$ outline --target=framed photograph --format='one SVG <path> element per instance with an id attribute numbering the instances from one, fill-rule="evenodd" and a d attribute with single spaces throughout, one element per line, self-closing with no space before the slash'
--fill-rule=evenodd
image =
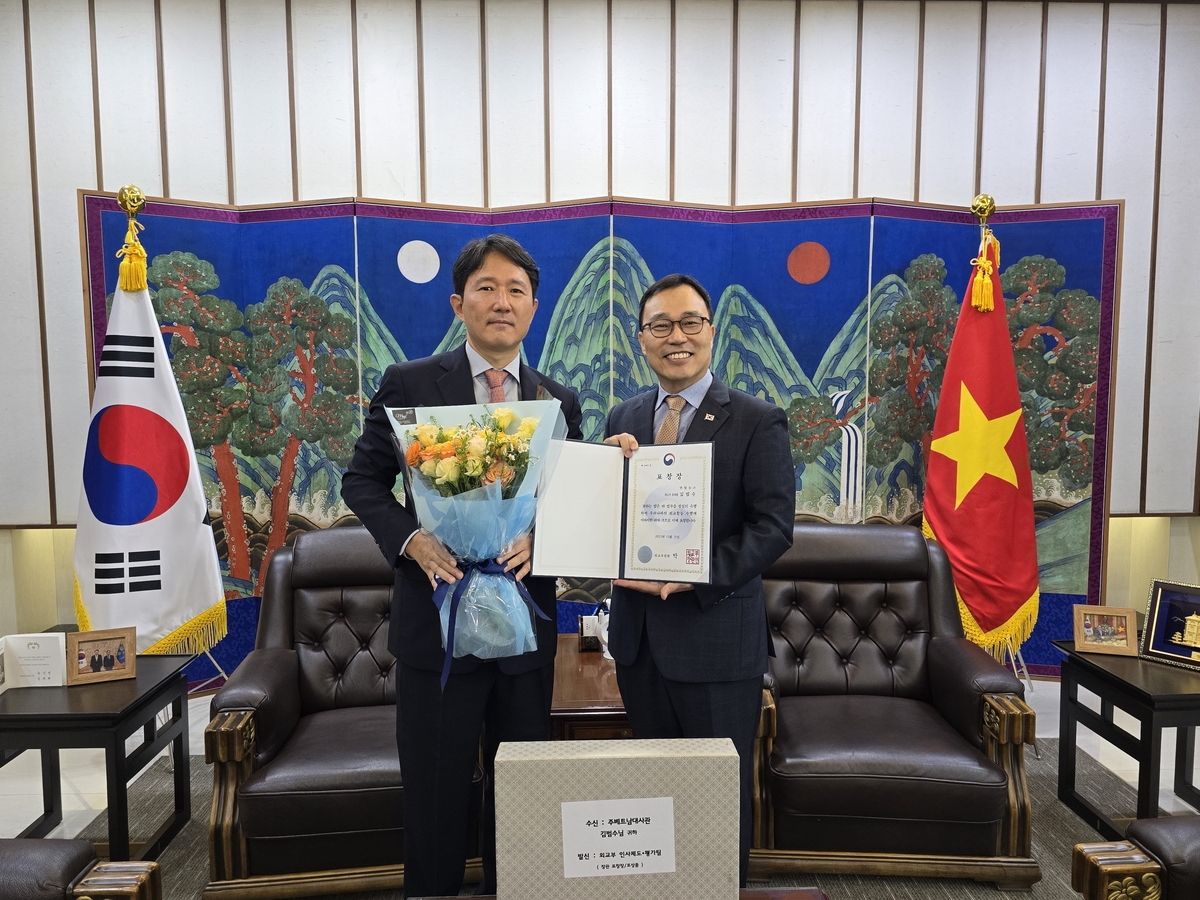
<path id="1" fill-rule="evenodd" d="M 1137 614 L 1136 609 L 1079 604 L 1074 606 L 1074 642 L 1076 651 L 1081 652 L 1138 656 L 1137 631 Z"/>
<path id="2" fill-rule="evenodd" d="M 133 678 L 136 674 L 136 628 L 125 628 L 71 633 L 67 634 L 67 686 L 106 681 Z"/>
<path id="3" fill-rule="evenodd" d="M 1156 580 L 1151 583 L 1141 653 L 1142 658 L 1200 670 L 1200 586 Z"/>

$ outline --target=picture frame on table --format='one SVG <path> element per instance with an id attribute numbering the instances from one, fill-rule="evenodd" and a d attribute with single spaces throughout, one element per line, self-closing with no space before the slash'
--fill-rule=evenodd
<path id="1" fill-rule="evenodd" d="M 136 677 L 136 629 L 132 627 L 72 633 L 67 634 L 67 685 L 69 686 L 132 678 Z"/>
<path id="2" fill-rule="evenodd" d="M 1141 658 L 1200 671 L 1200 585 L 1154 580 L 1151 584 L 1147 605 L 1146 619 L 1141 649 Z"/>
<path id="3" fill-rule="evenodd" d="M 1113 607 L 1082 604 L 1076 604 L 1074 608 L 1074 644 L 1077 652 L 1135 656 L 1139 653 L 1137 634 L 1137 611 L 1132 608 Z"/>

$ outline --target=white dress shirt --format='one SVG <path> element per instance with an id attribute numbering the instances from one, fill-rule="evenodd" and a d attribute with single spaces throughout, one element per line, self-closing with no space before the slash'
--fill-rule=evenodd
<path id="1" fill-rule="evenodd" d="M 471 371 L 476 401 L 481 404 L 490 403 L 490 390 L 485 373 L 494 367 L 477 352 L 467 340 L 465 347 Z M 520 355 L 519 353 L 502 369 L 510 375 L 505 381 L 503 388 L 506 402 L 517 402 L 520 398 Z"/>
<path id="2" fill-rule="evenodd" d="M 675 443 L 683 442 L 686 432 L 711 385 L 714 377 L 711 371 L 706 371 L 701 378 L 677 394 L 685 400 L 685 405 L 680 412 L 680 420 Z M 670 395 L 660 384 L 657 389 L 658 393 L 653 423 L 654 433 L 656 436 L 668 412 L 666 398 Z"/>

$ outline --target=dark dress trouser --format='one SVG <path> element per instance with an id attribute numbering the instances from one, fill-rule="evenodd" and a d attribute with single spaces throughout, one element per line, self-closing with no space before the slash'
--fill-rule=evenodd
<path id="1" fill-rule="evenodd" d="M 644 625 L 638 653 L 633 666 L 616 665 L 618 684 L 635 739 L 662 738 L 702 738 L 729 737 L 739 754 L 740 780 L 739 884 L 745 888 L 752 831 L 753 744 L 758 726 L 762 701 L 763 676 L 724 682 L 683 682 L 666 679 L 654 663 Z"/>
<path id="2" fill-rule="evenodd" d="M 457 896 L 462 886 L 468 842 L 467 827 L 474 771 L 477 765 L 482 731 L 485 782 L 484 805 L 481 816 L 481 850 L 484 868 L 484 893 L 495 894 L 494 759 L 499 743 L 507 741 L 541 741 L 549 738 L 554 669 L 553 659 L 537 669 L 513 675 L 503 673 L 497 661 L 484 662 L 471 672 L 451 675 L 442 693 L 439 673 L 397 664 L 397 734 L 404 791 L 405 893 L 408 897 Z"/>

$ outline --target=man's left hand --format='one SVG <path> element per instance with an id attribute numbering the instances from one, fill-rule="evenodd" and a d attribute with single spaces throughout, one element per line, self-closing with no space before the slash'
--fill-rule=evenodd
<path id="1" fill-rule="evenodd" d="M 637 450 L 639 445 L 636 439 L 632 434 L 626 433 L 621 433 L 607 438 L 602 442 L 606 444 L 619 446 L 622 450 L 626 458 L 630 458 L 633 452 Z"/>
<path id="2" fill-rule="evenodd" d="M 496 558 L 497 562 L 504 565 L 506 573 L 517 569 L 514 578 L 519 581 L 529 573 L 531 566 L 532 544 L 532 536 L 530 532 L 516 539 L 505 552 Z"/>
<path id="3" fill-rule="evenodd" d="M 670 594 L 690 590 L 693 586 L 687 583 L 664 582 L 616 579 L 613 584 L 628 589 L 651 594 L 656 594 L 665 600 Z"/>

